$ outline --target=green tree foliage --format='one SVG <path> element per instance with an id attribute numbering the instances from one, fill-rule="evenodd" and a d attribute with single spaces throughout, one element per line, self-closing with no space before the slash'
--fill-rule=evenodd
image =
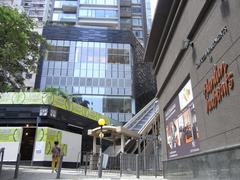
<path id="1" fill-rule="evenodd" d="M 24 87 L 24 79 L 21 74 L 24 73 L 35 72 L 36 68 L 37 62 L 40 56 L 40 44 L 46 44 L 45 40 L 36 32 L 32 30 L 37 26 L 25 13 L 19 13 L 18 10 L 8 7 L 0 6 L 0 92 L 15 90 Z"/>

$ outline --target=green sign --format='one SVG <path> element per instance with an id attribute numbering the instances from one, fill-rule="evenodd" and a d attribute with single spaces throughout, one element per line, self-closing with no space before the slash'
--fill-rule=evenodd
<path id="1" fill-rule="evenodd" d="M 47 129 L 46 139 L 45 154 L 47 155 L 51 155 L 52 153 L 52 149 L 54 146 L 54 142 L 57 141 L 58 141 L 61 146 L 62 136 L 62 132 L 60 131 L 48 128 Z"/>
<path id="2" fill-rule="evenodd" d="M 47 136 L 47 128 L 38 128 L 37 130 L 37 134 L 36 141 L 42 141 L 46 142 Z"/>
<path id="3" fill-rule="evenodd" d="M 0 93 L 0 104 L 33 104 L 42 105 L 46 104 L 47 105 L 51 105 L 58 108 L 63 109 L 81 116 L 97 121 L 101 118 L 102 118 L 106 120 L 107 124 L 110 124 L 111 122 L 109 118 L 99 113 L 93 111 L 85 107 L 78 104 L 74 103 L 69 100 L 59 96 L 53 95 L 52 93 L 38 92 L 10 92 L 8 93 Z"/>
<path id="4" fill-rule="evenodd" d="M 2 127 L 4 128 L 0 128 L 0 142 L 19 142 L 21 137 L 20 138 L 21 134 L 21 129 L 17 128 L 12 128 Z"/>

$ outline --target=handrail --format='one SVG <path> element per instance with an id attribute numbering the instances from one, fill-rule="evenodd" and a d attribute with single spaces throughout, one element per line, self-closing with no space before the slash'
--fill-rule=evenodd
<path id="1" fill-rule="evenodd" d="M 1 176 L 3 162 L 4 154 L 5 148 L 1 148 L 0 151 L 1 158 L 0 165 L 0 174 Z"/>

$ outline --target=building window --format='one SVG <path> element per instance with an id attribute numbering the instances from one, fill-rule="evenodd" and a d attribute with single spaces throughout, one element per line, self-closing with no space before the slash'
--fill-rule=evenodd
<path id="1" fill-rule="evenodd" d="M 132 13 L 141 13 L 142 11 L 141 7 L 132 7 Z"/>
<path id="2" fill-rule="evenodd" d="M 32 78 L 32 74 L 30 73 L 26 73 L 25 78 L 27 79 L 31 79 Z"/>
<path id="3" fill-rule="evenodd" d="M 50 46 L 48 50 L 48 54 L 47 59 L 50 61 L 68 61 L 69 59 L 69 49 L 70 49 L 69 47 L 57 46 Z"/>
<path id="4" fill-rule="evenodd" d="M 132 21 L 132 25 L 135 26 L 142 26 L 142 19 L 140 18 L 133 18 Z"/>
<path id="5" fill-rule="evenodd" d="M 129 18 L 121 18 L 120 21 L 122 24 L 131 24 L 131 19 Z"/>
<path id="6" fill-rule="evenodd" d="M 134 35 L 138 38 L 143 38 L 143 31 L 141 30 L 133 30 Z"/>
<path id="7" fill-rule="evenodd" d="M 121 12 L 126 13 L 131 13 L 131 8 L 127 7 L 121 7 L 120 10 Z"/>
<path id="8" fill-rule="evenodd" d="M 131 99 L 129 98 L 130 99 L 124 98 L 104 98 L 103 101 L 103 112 L 110 112 L 114 113 L 112 112 L 123 113 L 131 113 Z"/>
<path id="9" fill-rule="evenodd" d="M 112 5 L 116 6 L 117 4 L 117 0 L 80 0 L 80 4 L 86 4 L 101 5 Z"/>
<path id="10" fill-rule="evenodd" d="M 118 14 L 117 15 L 117 10 L 113 10 L 97 9 L 80 9 L 79 12 L 79 17 L 97 18 L 116 18 Z"/>
<path id="11" fill-rule="evenodd" d="M 92 109 L 97 112 L 104 113 L 131 113 L 132 111 L 132 101 L 130 97 L 126 97 L 108 96 L 101 96 L 94 95 L 96 96 L 83 95 L 77 96 L 77 94 L 74 98 L 76 102 L 77 99 L 79 102 L 84 102 L 82 101 L 88 102 L 88 107 Z M 99 88 L 99 92 L 101 92 L 106 93 L 104 89 Z M 93 91 L 97 91 L 96 87 Z M 111 90 L 111 88 L 108 89 Z"/>
<path id="12" fill-rule="evenodd" d="M 132 4 L 140 4 L 141 2 L 141 0 L 132 0 Z"/>
<path id="13" fill-rule="evenodd" d="M 129 51 L 126 49 L 117 49 L 109 48 L 108 51 L 108 63 L 116 63 L 125 64 L 129 64 Z"/>

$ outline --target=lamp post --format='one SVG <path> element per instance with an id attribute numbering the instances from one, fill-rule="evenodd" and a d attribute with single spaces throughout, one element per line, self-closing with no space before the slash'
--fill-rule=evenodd
<path id="1" fill-rule="evenodd" d="M 106 123 L 107 122 L 103 119 L 99 119 L 98 121 L 98 125 L 101 127 L 99 135 L 100 141 L 100 154 L 99 152 L 100 161 L 99 161 L 100 163 L 98 167 L 99 167 L 98 174 L 98 178 L 101 178 L 102 176 L 102 164 L 103 160 L 102 151 L 102 139 L 104 136 L 103 131 L 102 133 L 102 128 Z"/>

